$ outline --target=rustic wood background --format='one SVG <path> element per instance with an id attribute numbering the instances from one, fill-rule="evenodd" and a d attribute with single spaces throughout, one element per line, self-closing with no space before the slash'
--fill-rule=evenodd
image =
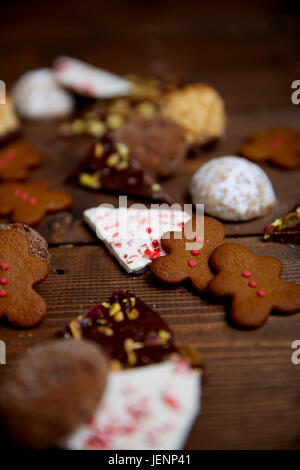
<path id="1" fill-rule="evenodd" d="M 188 80 L 206 81 L 216 86 L 226 101 L 229 120 L 227 137 L 212 152 L 186 160 L 182 173 L 166 182 L 165 186 L 179 202 L 186 202 L 190 176 L 207 158 L 234 153 L 248 133 L 274 125 L 284 125 L 299 128 L 300 106 L 291 104 L 291 81 L 300 79 L 299 2 L 269 1 L 232 1 L 196 2 L 175 0 L 146 2 L 134 1 L 16 1 L 1 1 L 0 13 L 1 23 L 1 78 L 9 85 L 26 70 L 50 65 L 57 54 L 69 54 L 117 73 L 174 73 Z M 181 286 L 172 289 L 158 285 L 149 272 L 138 276 L 126 275 L 81 220 L 82 210 L 105 201 L 116 202 L 117 197 L 68 187 L 74 199 L 72 211 L 46 218 L 37 228 L 48 240 L 52 257 L 52 272 L 37 289 L 48 301 L 49 312 L 43 324 L 32 330 L 14 330 L 3 320 L 0 325 L 0 338 L 7 343 L 7 364 L 34 344 L 52 337 L 55 331 L 68 320 L 108 297 L 114 289 L 129 288 L 151 305 L 155 305 L 174 330 L 178 341 L 195 346 L 203 356 L 206 366 L 207 376 L 203 391 L 202 411 L 186 445 L 187 449 L 300 449 L 300 368 L 291 363 L 291 342 L 300 338 L 300 316 L 284 317 L 272 316 L 264 327 L 255 331 L 239 331 L 226 322 L 224 306 L 209 297 L 200 297 Z M 240 224 L 226 224 L 227 237 L 250 248 L 258 254 L 275 255 L 284 263 L 284 279 L 300 282 L 299 246 L 266 243 L 261 240 L 262 228 L 276 216 L 288 210 L 300 201 L 299 171 L 283 171 L 264 165 L 278 197 L 278 203 L 273 212 L 263 219 Z M 23 128 L 23 138 L 33 143 L 43 156 L 43 165 L 32 173 L 31 180 L 46 179 L 55 187 L 63 187 L 63 180 L 87 148 L 88 142 L 68 142 L 57 139 L 58 123 L 26 122 Z"/>

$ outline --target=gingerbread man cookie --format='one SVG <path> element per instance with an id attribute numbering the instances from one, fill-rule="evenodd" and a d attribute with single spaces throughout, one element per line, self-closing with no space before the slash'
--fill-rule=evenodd
<path id="1" fill-rule="evenodd" d="M 34 230 L 27 226 L 22 224 L 14 224 L 8 225 L 0 224 L 0 319 L 3 315 L 13 324 L 20 327 L 32 327 L 40 323 L 46 314 L 47 309 L 47 305 L 45 301 L 32 287 L 43 280 L 48 276 L 50 260 L 46 241 Z"/>
<path id="2" fill-rule="evenodd" d="M 151 267 L 153 274 L 159 279 L 169 284 L 177 284 L 187 279 L 189 279 L 194 287 L 201 292 L 206 291 L 209 281 L 214 277 L 209 265 L 209 259 L 211 254 L 215 248 L 224 242 L 225 232 L 223 225 L 214 218 L 195 216 L 186 223 L 182 232 L 169 232 L 163 235 L 161 242 L 163 248 L 168 254 L 153 261 Z M 204 222 L 204 238 L 200 234 L 199 229 Z M 191 243 L 196 246 L 192 249 L 188 248 Z M 180 239 L 176 237 L 181 233 Z"/>
<path id="3" fill-rule="evenodd" d="M 50 189 L 48 183 L 44 182 L 34 182 L 23 184 L 13 183 L 5 183 L 0 186 L 0 215 L 5 216 L 9 216 L 13 222 L 21 222 L 30 225 L 38 224 L 45 216 L 49 212 L 56 212 L 64 210 L 70 207 L 72 200 L 68 193 L 61 191 L 54 191 Z"/>
<path id="4" fill-rule="evenodd" d="M 14 181 L 26 179 L 29 173 L 29 169 L 39 165 L 41 161 L 41 159 L 39 155 L 36 151 L 31 145 L 22 142 L 18 142 L 14 144 L 6 147 L 0 152 L 0 179 L 4 181 L 14 180 Z"/>
<path id="5" fill-rule="evenodd" d="M 237 325 L 248 328 L 255 328 L 263 325 L 267 320 L 271 311 L 275 310 L 285 314 L 289 314 L 300 312 L 300 287 L 294 283 L 281 280 L 280 275 L 282 271 L 282 264 L 277 258 L 266 256 L 257 256 L 249 249 L 240 245 L 227 243 L 215 249 L 212 254 L 210 262 L 213 269 L 218 274 L 213 278 L 209 284 L 209 288 L 212 293 L 217 296 L 227 296 L 233 299 L 230 314 L 231 318 Z"/>
<path id="6" fill-rule="evenodd" d="M 274 128 L 266 131 L 256 133 L 249 137 L 246 142 L 239 151 L 239 154 L 255 162 L 261 162 L 268 161 L 281 168 L 292 169 L 300 166 L 300 134 L 296 131 L 284 128 Z"/>

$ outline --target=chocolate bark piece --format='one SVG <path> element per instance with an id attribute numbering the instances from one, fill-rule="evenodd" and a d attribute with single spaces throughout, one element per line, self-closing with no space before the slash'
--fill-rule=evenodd
<path id="1" fill-rule="evenodd" d="M 264 240 L 269 240 L 278 242 L 283 243 L 300 244 L 300 204 L 297 204 L 292 210 L 282 217 L 276 219 L 270 224 L 264 228 Z"/>
<path id="2" fill-rule="evenodd" d="M 102 138 L 98 140 L 92 147 L 87 156 L 70 176 L 66 182 L 75 182 L 84 187 L 94 190 L 98 190 L 103 189 L 157 201 L 172 203 L 172 198 L 163 190 L 161 186 L 152 176 L 131 154 L 127 146 L 120 142 L 115 142 L 111 135 L 107 134 Z"/>
<path id="3" fill-rule="evenodd" d="M 118 291 L 113 293 L 109 301 L 95 306 L 90 312 L 73 320 L 66 326 L 58 332 L 58 336 L 62 336 L 66 338 L 73 337 L 77 339 L 87 339 L 95 341 L 102 346 L 112 361 L 111 365 L 113 369 L 129 368 L 159 363 L 173 356 L 180 355 L 180 351 L 174 343 L 172 331 L 158 313 L 129 291 Z"/>

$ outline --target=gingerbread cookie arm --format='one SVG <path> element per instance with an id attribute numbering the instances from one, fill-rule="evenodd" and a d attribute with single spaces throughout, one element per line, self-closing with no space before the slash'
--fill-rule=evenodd
<path id="1" fill-rule="evenodd" d="M 67 193 L 63 191 L 51 191 L 50 198 L 51 196 L 51 200 L 48 200 L 47 205 L 47 212 L 54 212 L 67 209 L 72 205 L 72 200 L 71 196 Z"/>

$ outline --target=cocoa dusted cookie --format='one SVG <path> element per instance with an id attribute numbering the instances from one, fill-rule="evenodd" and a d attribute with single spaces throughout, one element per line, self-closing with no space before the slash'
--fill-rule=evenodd
<path id="1" fill-rule="evenodd" d="M 61 439 L 65 437 L 90 417 L 98 405 L 104 392 L 107 380 L 108 368 L 107 360 L 99 346 L 88 341 L 79 341 L 72 340 L 65 341 L 60 339 L 35 346 L 25 355 L 21 356 L 12 365 L 1 382 L 0 393 L 0 417 L 2 425 L 16 443 L 24 447 L 39 449 L 52 448 L 58 446 Z"/>
<path id="2" fill-rule="evenodd" d="M 300 166 L 300 133 L 287 128 L 273 128 L 263 132 L 258 132 L 251 135 L 240 149 L 239 154 L 257 163 L 267 161 L 281 168 L 290 169 L 296 168 Z"/>
<path id="3" fill-rule="evenodd" d="M 30 169 L 37 166 L 41 163 L 41 157 L 34 148 L 30 145 L 26 143 L 22 142 L 17 142 L 2 149 L 0 153 L 0 180 L 5 181 L 17 181 L 27 179 Z"/>
<path id="4" fill-rule="evenodd" d="M 201 367 L 201 361 L 196 353 L 192 348 L 186 347 L 178 348 L 174 343 L 173 333 L 161 316 L 130 291 L 118 291 L 113 293 L 108 302 L 103 302 L 95 307 L 85 315 L 73 320 L 58 332 L 58 336 L 68 338 L 73 337 L 79 340 L 83 338 L 93 340 L 102 346 L 111 360 L 111 368 L 115 370 L 160 363 L 174 356 L 183 356 L 195 367 Z"/>
<path id="5" fill-rule="evenodd" d="M 172 120 L 158 115 L 154 117 L 133 117 L 115 133 L 116 140 L 122 142 L 127 145 L 132 155 L 144 166 L 151 169 L 157 177 L 165 177 L 174 174 L 180 167 L 185 157 L 187 150 L 187 145 L 183 129 Z"/>
<path id="6" fill-rule="evenodd" d="M 212 142 L 217 140 L 224 135 L 226 128 L 226 117 L 224 101 L 215 89 L 209 85 L 201 83 L 196 83 L 184 87 L 166 94 L 163 98 L 162 105 L 162 114 L 167 117 L 172 119 L 180 125 L 184 129 L 187 140 L 192 145 L 205 146 Z"/>
<path id="7" fill-rule="evenodd" d="M 10 216 L 11 222 L 21 222 L 32 226 L 37 224 L 45 217 L 47 213 L 51 213 L 61 211 L 69 208 L 72 204 L 72 200 L 68 193 L 61 191 L 55 191 L 50 189 L 48 183 L 44 182 L 33 182 L 31 183 L 4 183 L 0 185 L 0 215 L 5 216 Z"/>
<path id="8" fill-rule="evenodd" d="M 33 327 L 42 321 L 47 311 L 47 305 L 45 301 L 34 289 L 34 285 L 44 280 L 47 276 L 49 271 L 50 259 L 47 243 L 34 229 L 22 224 L 14 224 L 8 225 L 0 224 L 0 319 L 3 315 L 13 324 L 20 327 Z"/>
<path id="9" fill-rule="evenodd" d="M 197 216 L 189 220 L 184 226 L 182 231 L 165 233 L 161 239 L 162 248 L 167 252 L 167 255 L 153 260 L 151 266 L 152 273 L 160 280 L 168 284 L 174 285 L 182 282 L 188 279 L 199 292 L 203 292 L 208 288 L 209 281 L 214 277 L 209 265 L 209 259 L 211 254 L 215 248 L 224 242 L 225 232 L 223 225 L 214 218 Z"/>
<path id="10" fill-rule="evenodd" d="M 214 250 L 211 257 L 210 261 L 212 268 L 216 275 L 209 284 L 209 288 L 212 293 L 217 296 L 226 296 L 232 299 L 232 303 L 230 312 L 230 316 L 234 323 L 242 327 L 251 328 L 256 328 L 262 326 L 267 320 L 270 314 L 273 310 L 281 313 L 285 315 L 300 312 L 300 286 L 294 283 L 281 280 L 282 264 L 277 258 L 266 256 L 257 256 L 249 249 L 240 245 L 225 243 Z"/>
<path id="11" fill-rule="evenodd" d="M 124 143 L 115 141 L 112 135 L 107 134 L 93 145 L 87 156 L 79 165 L 66 181 L 71 182 L 73 181 L 84 187 L 94 190 L 108 190 L 123 194 L 127 194 L 156 201 L 172 203 L 172 199 L 147 169 L 142 166 L 131 153 L 129 149 Z"/>

